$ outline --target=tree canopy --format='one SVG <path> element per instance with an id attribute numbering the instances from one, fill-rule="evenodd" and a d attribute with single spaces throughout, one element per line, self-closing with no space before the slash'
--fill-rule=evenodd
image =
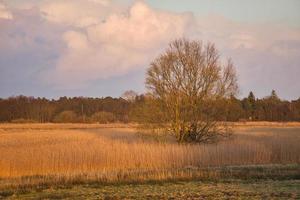
<path id="1" fill-rule="evenodd" d="M 223 126 L 217 125 L 216 121 L 220 113 L 223 100 L 236 94 L 238 87 L 234 66 L 230 59 L 224 64 L 221 62 L 218 51 L 212 43 L 203 44 L 201 41 L 191 41 L 184 39 L 181 39 L 171 42 L 167 50 L 151 63 L 150 67 L 147 72 L 146 83 L 149 93 L 154 100 L 151 102 L 157 102 L 166 120 L 167 129 L 176 137 L 178 142 L 213 142 L 221 136 L 227 135 L 228 131 Z"/>

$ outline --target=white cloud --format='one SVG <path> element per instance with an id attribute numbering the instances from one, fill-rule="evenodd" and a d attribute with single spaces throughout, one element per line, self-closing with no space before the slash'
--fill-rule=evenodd
<path id="1" fill-rule="evenodd" d="M 0 2 L 0 19 L 6 19 L 10 20 L 13 19 L 13 15 L 12 14 L 3 3 Z"/>
<path id="2" fill-rule="evenodd" d="M 271 24 L 261 24 L 241 23 L 229 20 L 221 16 L 201 16 L 195 17 L 189 13 L 177 13 L 153 9 L 143 2 L 137 1 L 129 8 L 124 8 L 109 0 L 29 0 L 20 7 L 15 7 L 11 10 L 0 3 L 0 51 L 7 62 L 13 61 L 18 65 L 23 66 L 19 62 L 25 60 L 30 61 L 28 66 L 35 66 L 35 70 L 40 67 L 41 78 L 52 87 L 62 89 L 71 88 L 75 89 L 86 88 L 96 81 L 124 75 L 139 70 L 144 70 L 152 59 L 165 48 L 170 41 L 183 36 L 194 39 L 214 42 L 220 51 L 222 57 L 232 57 L 236 65 L 240 84 L 245 94 L 250 90 L 258 91 L 259 95 L 266 94 L 266 91 L 276 88 L 289 92 L 288 88 L 293 88 L 286 96 L 300 92 L 300 87 L 297 75 L 300 73 L 300 28 Z M 19 57 L 19 52 L 21 48 L 23 57 Z M 41 55 L 38 60 L 35 55 Z M 4 62 L 2 68 L 8 65 Z M 48 64 L 44 66 L 45 59 Z"/>
<path id="3" fill-rule="evenodd" d="M 242 95 L 246 95 L 251 90 L 255 91 L 257 95 L 261 97 L 268 94 L 272 89 L 278 89 L 284 97 L 299 94 L 300 88 L 298 79 L 294 74 L 300 74 L 300 59 L 299 55 L 300 49 L 300 29 L 283 25 L 267 23 L 263 24 L 240 23 L 218 16 L 207 16 L 198 18 L 198 26 L 200 30 L 200 39 L 213 41 L 217 45 L 222 57 L 227 56 L 232 58 L 236 66 L 239 78 L 239 83 L 241 87 Z"/>
<path id="4" fill-rule="evenodd" d="M 108 78 L 114 76 L 122 75 L 138 68 L 145 68 L 158 52 L 167 45 L 170 40 L 186 35 L 190 29 L 190 24 L 194 18 L 189 14 L 177 14 L 155 10 L 151 8 L 142 2 L 136 2 L 126 13 L 118 14 L 114 13 L 107 17 L 105 21 L 101 21 L 95 25 L 91 25 L 82 31 L 69 31 L 64 34 L 64 39 L 67 45 L 67 49 L 63 53 L 52 73 L 57 77 L 55 81 L 61 87 L 77 87 L 83 85 L 91 81 L 99 79 Z"/>
<path id="5" fill-rule="evenodd" d="M 105 16 L 112 12 L 116 12 L 119 8 L 107 0 L 63 0 L 65 1 L 57 0 L 48 0 L 41 3 L 40 6 L 41 11 L 44 15 L 45 18 L 49 20 L 54 22 L 61 23 L 68 26 L 85 27 L 97 24 L 103 20 Z"/>

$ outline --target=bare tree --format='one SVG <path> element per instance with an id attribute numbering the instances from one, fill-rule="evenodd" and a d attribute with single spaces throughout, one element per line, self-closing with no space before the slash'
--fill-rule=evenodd
<path id="1" fill-rule="evenodd" d="M 126 101 L 131 102 L 135 101 L 135 99 L 138 95 L 135 91 L 131 90 L 127 90 L 129 91 L 125 91 L 122 95 L 121 98 L 125 99 Z"/>
<path id="2" fill-rule="evenodd" d="M 221 136 L 228 135 L 229 131 L 228 126 L 221 126 L 216 120 L 221 113 L 223 100 L 235 94 L 238 88 L 234 66 L 230 58 L 224 66 L 220 61 L 219 54 L 213 43 L 209 43 L 205 45 L 201 42 L 197 41 L 191 41 L 184 39 L 180 39 L 171 42 L 168 49 L 153 62 L 147 72 L 146 85 L 153 99 L 158 102 L 161 110 L 164 115 L 164 120 L 167 119 L 166 127 L 176 138 L 178 142 L 215 142 Z"/>

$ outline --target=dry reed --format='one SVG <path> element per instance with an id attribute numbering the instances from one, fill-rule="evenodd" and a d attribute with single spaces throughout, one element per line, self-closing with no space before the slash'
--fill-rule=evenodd
<path id="1" fill-rule="evenodd" d="M 222 142 L 218 144 L 196 145 L 181 145 L 171 142 L 160 143 L 150 139 L 145 140 L 137 135 L 133 129 L 127 128 L 88 129 L 80 130 L 67 129 L 63 130 L 58 129 L 44 130 L 28 129 L 20 130 L 7 127 L 0 129 L 0 178 L 7 179 L 35 176 L 69 178 L 83 176 L 90 179 L 97 178 L 108 180 L 116 180 L 121 177 L 131 179 L 137 175 L 141 179 L 148 179 L 155 177 L 157 179 L 169 178 L 176 175 L 168 172 L 173 170 L 194 168 L 213 167 L 233 165 L 281 164 L 300 163 L 300 128 L 288 129 L 283 128 L 257 129 L 246 128 L 240 129 L 236 129 L 238 133 L 234 139 Z M 184 176 L 181 173 L 176 176 Z"/>

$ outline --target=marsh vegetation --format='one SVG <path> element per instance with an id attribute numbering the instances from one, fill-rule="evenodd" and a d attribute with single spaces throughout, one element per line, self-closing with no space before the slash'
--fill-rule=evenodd
<path id="1" fill-rule="evenodd" d="M 277 165 L 293 166 L 292 170 L 288 172 L 292 176 L 299 176 L 300 150 L 300 128 L 296 126 L 290 126 L 286 127 L 280 126 L 269 127 L 265 126 L 236 126 L 235 131 L 235 137 L 216 144 L 178 144 L 173 138 L 160 135 L 153 136 L 146 133 L 140 133 L 137 129 L 130 127 L 124 128 L 99 128 L 99 125 L 46 125 L 33 125 L 21 126 L 20 125 L 0 125 L 0 166 L 1 188 L 36 187 L 43 185 L 50 185 L 54 183 L 98 182 L 105 183 L 159 181 L 185 179 L 218 179 L 224 177 L 251 178 L 251 170 L 245 171 L 233 170 L 240 166 L 275 166 L 274 170 L 267 170 L 259 175 L 274 176 L 288 175 L 280 168 L 276 168 Z"/>

